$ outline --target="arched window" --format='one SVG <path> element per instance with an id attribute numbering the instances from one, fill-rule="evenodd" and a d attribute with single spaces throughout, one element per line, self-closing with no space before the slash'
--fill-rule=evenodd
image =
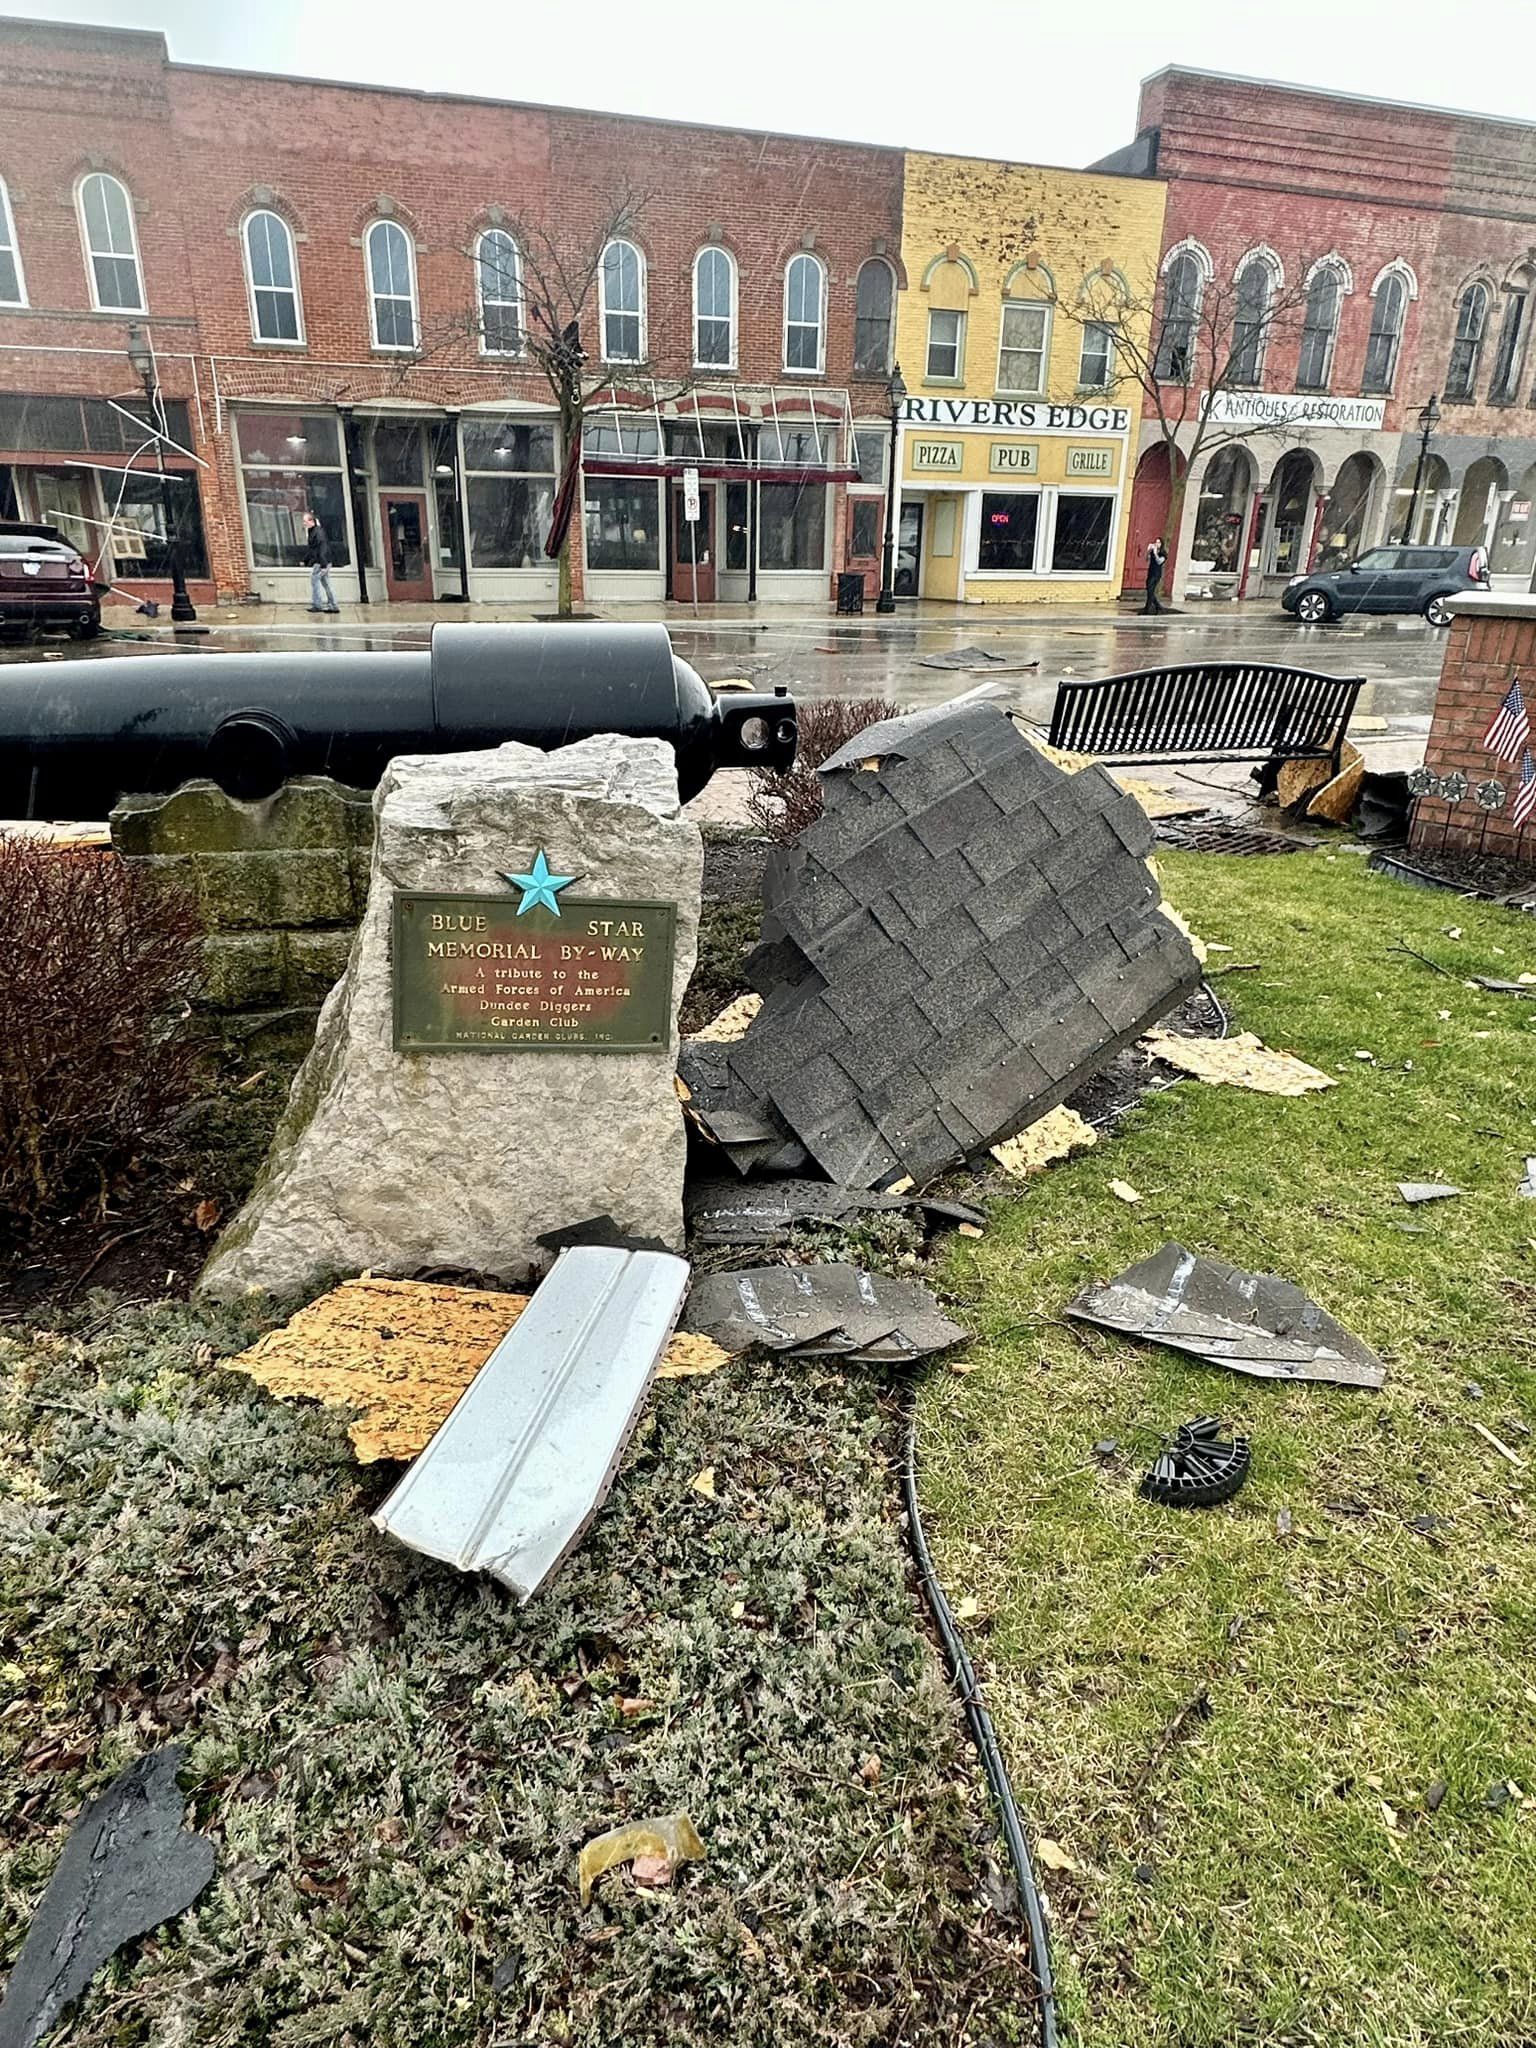
<path id="1" fill-rule="evenodd" d="M 700 249 L 694 263 L 694 328 L 693 359 L 696 367 L 733 368 L 736 354 L 736 265 L 728 251 L 715 245 Z"/>
<path id="2" fill-rule="evenodd" d="M 1510 402 L 1517 397 L 1526 359 L 1532 315 L 1532 299 L 1536 286 L 1536 273 L 1525 266 L 1504 284 L 1505 304 L 1499 332 L 1489 395 L 1492 403 Z"/>
<path id="3" fill-rule="evenodd" d="M 1388 271 L 1379 279 L 1375 293 L 1361 391 L 1369 393 L 1389 393 L 1393 387 L 1407 303 L 1407 284 L 1399 271 Z"/>
<path id="4" fill-rule="evenodd" d="M 1487 285 L 1475 281 L 1462 293 L 1458 306 L 1456 327 L 1447 374 L 1445 395 L 1448 399 L 1465 400 L 1473 397 L 1488 318 L 1490 296 Z"/>
<path id="5" fill-rule="evenodd" d="M 417 319 L 414 251 L 411 238 L 399 223 L 387 219 L 374 222 L 367 231 L 366 246 L 373 342 L 379 349 L 410 350 L 417 345 Z"/>
<path id="6" fill-rule="evenodd" d="M 247 217 L 242 232 L 254 339 L 260 342 L 301 343 L 303 335 L 293 238 L 286 221 L 270 210 L 257 210 Z"/>
<path id="7" fill-rule="evenodd" d="M 1253 387 L 1259 384 L 1263 367 L 1272 281 L 1269 265 L 1262 257 L 1254 256 L 1245 263 L 1237 279 L 1230 380 L 1234 385 Z"/>
<path id="8" fill-rule="evenodd" d="M 1307 291 L 1296 386 L 1301 390 L 1326 391 L 1329 385 L 1341 302 L 1342 280 L 1336 265 L 1324 261 L 1313 273 Z"/>
<path id="9" fill-rule="evenodd" d="M 13 216 L 5 183 L 0 178 L 0 306 L 22 306 L 26 304 L 25 285 Z"/>
<path id="10" fill-rule="evenodd" d="M 616 239 L 608 242 L 603 254 L 599 281 L 600 313 L 603 358 L 610 363 L 643 361 L 645 344 L 644 291 L 644 260 L 638 248 L 628 240 Z"/>
<path id="11" fill-rule="evenodd" d="M 785 366 L 789 371 L 820 372 L 824 361 L 824 304 L 825 270 L 819 258 L 806 252 L 794 256 L 788 264 L 785 276 Z"/>
<path id="12" fill-rule="evenodd" d="M 1203 272 L 1193 251 L 1186 249 L 1176 255 L 1164 275 L 1163 317 L 1155 364 L 1155 375 L 1160 382 L 1188 383 L 1194 372 L 1196 327 L 1203 292 Z"/>
<path id="13" fill-rule="evenodd" d="M 862 265 L 857 276 L 853 368 L 856 373 L 887 375 L 891 366 L 891 347 L 895 289 L 894 272 L 885 260 L 873 257 Z"/>
<path id="14" fill-rule="evenodd" d="M 481 353 L 489 355 L 517 355 L 523 346 L 523 318 L 520 255 L 515 238 L 503 229 L 492 228 L 479 235 L 476 250 L 476 275 L 479 310 Z"/>
<path id="15" fill-rule="evenodd" d="M 98 171 L 82 179 L 77 193 L 93 303 L 97 310 L 144 312 L 144 297 L 131 200 L 126 187 L 115 177 Z"/>

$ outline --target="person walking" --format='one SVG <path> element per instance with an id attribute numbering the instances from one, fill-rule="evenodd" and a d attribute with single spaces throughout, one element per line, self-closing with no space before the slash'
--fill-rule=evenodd
<path id="1" fill-rule="evenodd" d="M 1165 609 L 1159 600 L 1158 593 L 1167 559 L 1162 540 L 1159 536 L 1154 538 L 1147 548 L 1146 563 L 1145 599 L 1142 609 L 1144 614 L 1161 614 Z"/>
<path id="2" fill-rule="evenodd" d="M 304 559 L 311 572 L 311 601 L 308 608 L 310 612 L 336 614 L 340 611 L 331 585 L 330 574 L 333 557 L 328 537 L 317 516 L 311 511 L 305 513 L 306 545 Z M 326 601 L 322 604 L 322 593 Z"/>

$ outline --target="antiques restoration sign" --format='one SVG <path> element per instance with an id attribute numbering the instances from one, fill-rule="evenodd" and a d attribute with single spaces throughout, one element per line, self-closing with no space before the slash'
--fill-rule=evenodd
<path id="1" fill-rule="evenodd" d="M 670 1042 L 675 905 L 669 903 L 559 900 L 530 901 L 497 894 L 443 895 L 401 892 L 394 897 L 392 970 L 395 1049 L 400 1052 L 575 1050 L 587 1052 L 654 1052 Z"/>

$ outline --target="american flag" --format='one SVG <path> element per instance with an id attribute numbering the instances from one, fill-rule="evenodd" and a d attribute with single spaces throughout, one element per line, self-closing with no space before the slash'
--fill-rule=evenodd
<path id="1" fill-rule="evenodd" d="M 1501 761 L 1514 761 L 1529 744 L 1531 736 L 1530 720 L 1517 674 L 1513 680 L 1484 738 L 1483 746 Z"/>
<path id="2" fill-rule="evenodd" d="M 1526 751 L 1523 755 L 1519 783 L 1511 805 L 1510 817 L 1517 831 L 1522 830 L 1536 809 L 1536 764 L 1530 752 Z"/>

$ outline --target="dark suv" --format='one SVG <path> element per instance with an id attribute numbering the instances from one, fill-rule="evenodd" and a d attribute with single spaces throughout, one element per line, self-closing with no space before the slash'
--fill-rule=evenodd
<path id="1" fill-rule="evenodd" d="M 1281 596 L 1282 609 L 1306 623 L 1321 623 L 1351 612 L 1382 613 L 1421 613 L 1433 626 L 1447 626 L 1451 620 L 1444 601 L 1452 595 L 1489 588 L 1486 551 L 1480 547 L 1388 546 L 1374 547 L 1346 566 L 1292 578 Z"/>
<path id="2" fill-rule="evenodd" d="M 79 551 L 54 527 L 0 521 L 0 631 L 23 633 L 49 627 L 67 630 L 73 638 L 93 638 L 100 630 L 100 598 L 92 585 L 89 568 Z"/>

